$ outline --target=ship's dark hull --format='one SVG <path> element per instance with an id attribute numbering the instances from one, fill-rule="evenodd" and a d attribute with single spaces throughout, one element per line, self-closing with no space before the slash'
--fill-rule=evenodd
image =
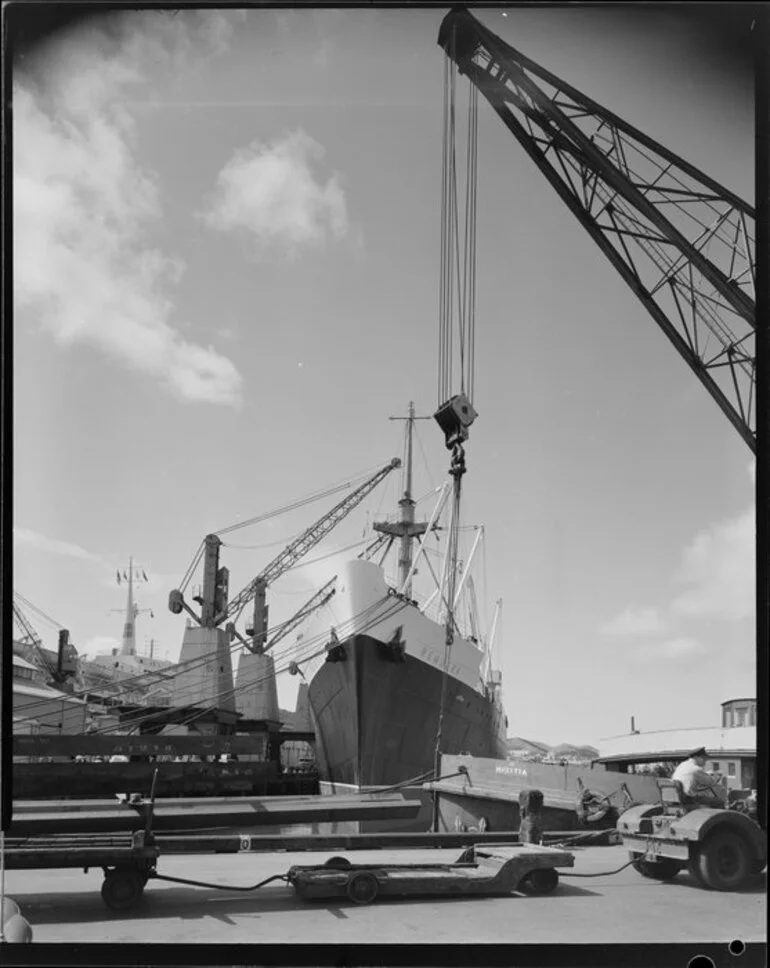
<path id="1" fill-rule="evenodd" d="M 359 787 L 386 786 L 419 777 L 433 769 L 442 687 L 442 671 L 412 656 L 402 655 L 368 635 L 355 635 L 341 644 L 311 680 L 308 697 L 315 727 L 317 764 L 321 783 Z M 475 756 L 505 758 L 505 717 L 501 706 L 449 675 L 440 747 L 442 753 L 466 752 Z"/>

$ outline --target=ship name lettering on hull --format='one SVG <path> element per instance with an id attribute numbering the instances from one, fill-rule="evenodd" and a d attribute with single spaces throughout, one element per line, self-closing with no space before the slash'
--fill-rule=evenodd
<path id="1" fill-rule="evenodd" d="M 421 653 L 421 657 L 438 668 L 443 666 L 443 660 L 441 656 L 427 646 L 423 646 Z M 461 675 L 462 669 L 460 665 L 454 663 L 449 665 L 448 672 L 451 674 L 459 677 Z"/>

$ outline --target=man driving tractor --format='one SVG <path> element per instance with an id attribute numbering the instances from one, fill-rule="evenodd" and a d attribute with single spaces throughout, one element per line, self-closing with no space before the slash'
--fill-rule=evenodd
<path id="1" fill-rule="evenodd" d="M 680 783 L 684 794 L 694 805 L 721 808 L 727 806 L 727 789 L 721 774 L 706 772 L 705 765 L 708 755 L 704 746 L 690 752 L 688 759 L 679 764 L 672 774 L 671 779 Z"/>

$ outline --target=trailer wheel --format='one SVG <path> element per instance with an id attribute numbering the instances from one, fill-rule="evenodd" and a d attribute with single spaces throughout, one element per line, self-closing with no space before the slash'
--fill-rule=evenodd
<path id="1" fill-rule="evenodd" d="M 329 858 L 325 861 L 323 866 L 326 868 L 336 869 L 340 870 L 349 868 L 352 866 L 350 861 L 348 858 L 341 856 L 334 856 Z"/>
<path id="2" fill-rule="evenodd" d="M 353 874 L 349 879 L 346 886 L 346 892 L 350 900 L 355 903 L 363 905 L 372 903 L 376 897 L 378 892 L 378 883 L 376 878 L 372 873 L 365 871 Z"/>
<path id="3" fill-rule="evenodd" d="M 526 893 L 538 895 L 543 895 L 553 892 L 559 884 L 559 876 L 557 870 L 553 868 L 536 868 L 528 873 L 519 884 L 518 889 Z"/>
<path id="4" fill-rule="evenodd" d="M 137 904 L 142 897 L 147 878 L 138 871 L 130 870 L 107 871 L 101 890 L 102 898 L 109 909 L 115 911 L 123 911 L 128 910 Z"/>
<path id="5" fill-rule="evenodd" d="M 750 850 L 742 837 L 730 830 L 716 830 L 701 846 L 698 853 L 698 867 L 706 886 L 714 890 L 726 891 L 735 890 L 741 887 L 751 872 L 752 860 Z"/>
<path id="6" fill-rule="evenodd" d="M 633 864 L 634 869 L 643 876 L 650 879 L 654 879 L 662 881 L 669 881 L 674 879 L 682 868 L 680 862 L 670 858 L 660 858 L 656 860 L 647 860 L 638 855 Z"/>

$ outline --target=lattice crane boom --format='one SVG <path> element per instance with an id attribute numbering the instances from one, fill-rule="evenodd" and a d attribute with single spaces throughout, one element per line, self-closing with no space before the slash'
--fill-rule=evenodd
<path id="1" fill-rule="evenodd" d="M 264 651 L 266 652 L 287 636 L 310 615 L 328 603 L 336 593 L 336 575 L 320 589 L 286 622 L 282 625 L 266 644 Z"/>
<path id="2" fill-rule="evenodd" d="M 325 515 L 293 541 L 257 576 L 214 618 L 214 624 L 218 624 L 224 620 L 235 621 L 245 607 L 253 598 L 257 589 L 268 585 L 289 569 L 315 546 L 393 470 L 401 466 L 401 459 L 394 458 L 355 490 L 348 495 Z"/>
<path id="3" fill-rule="evenodd" d="M 27 618 L 18 602 L 14 599 L 12 608 L 14 617 L 19 627 L 22 631 L 23 635 L 20 641 L 28 640 L 28 644 L 33 645 L 40 646 L 42 642 L 41 638 L 35 630 Z"/>
<path id="4" fill-rule="evenodd" d="M 755 211 L 739 197 L 626 122 L 514 49 L 463 9 L 449 13 L 441 25 L 438 42 L 457 67 L 483 95 L 658 324 L 752 450 L 756 452 L 755 413 Z"/>

